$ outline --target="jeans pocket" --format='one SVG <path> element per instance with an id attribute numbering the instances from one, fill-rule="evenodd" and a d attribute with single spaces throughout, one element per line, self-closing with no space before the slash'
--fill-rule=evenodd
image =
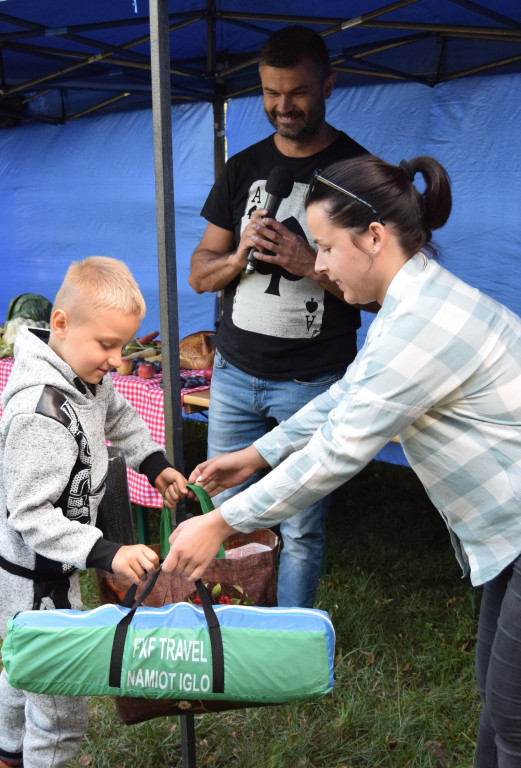
<path id="1" fill-rule="evenodd" d="M 222 356 L 218 350 L 217 349 L 215 353 L 213 367 L 216 368 L 225 369 L 227 366 L 227 362 Z"/>
<path id="2" fill-rule="evenodd" d="M 331 374 L 331 373 L 309 380 L 302 381 L 298 379 L 294 379 L 294 382 L 302 387 L 327 389 L 339 380 L 344 375 L 345 371 L 342 371 Z"/>

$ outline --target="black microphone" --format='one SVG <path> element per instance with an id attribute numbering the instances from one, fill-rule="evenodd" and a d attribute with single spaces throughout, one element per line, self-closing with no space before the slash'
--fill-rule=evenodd
<path id="1" fill-rule="evenodd" d="M 283 199 L 288 197 L 292 190 L 294 182 L 294 173 L 286 166 L 275 166 L 269 174 L 266 183 L 267 198 L 264 207 L 267 211 L 267 218 L 275 218 L 280 205 Z M 255 268 L 255 259 L 253 254 L 259 249 L 252 247 L 249 252 L 247 258 L 248 262 L 245 269 L 246 274 L 250 274 L 254 272 Z"/>

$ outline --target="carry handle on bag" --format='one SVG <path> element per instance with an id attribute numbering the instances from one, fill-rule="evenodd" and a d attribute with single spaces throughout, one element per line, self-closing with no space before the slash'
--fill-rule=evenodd
<path id="1" fill-rule="evenodd" d="M 222 640 L 219 622 L 213 609 L 211 597 L 200 578 L 195 583 L 208 626 L 212 653 L 213 681 L 213 693 L 224 693 L 224 660 Z M 111 660 L 110 685 L 120 686 L 123 653 L 126 634 L 136 609 L 152 590 L 159 575 L 161 567 L 149 580 L 139 599 L 134 601 L 131 607 L 131 612 L 121 621 L 116 630 Z M 172 531 L 171 513 L 169 508 L 163 503 L 161 514 L 160 527 L 160 555 L 163 560 L 169 552 L 169 537 Z M 187 487 L 193 491 L 200 503 L 203 514 L 213 510 L 214 506 L 210 496 L 203 488 L 195 484 L 187 483 Z M 138 585 L 134 585 L 129 590 L 122 604 L 126 607 L 133 601 Z M 224 545 L 222 543 L 216 558 L 225 558 Z"/>
<path id="2" fill-rule="evenodd" d="M 137 585 L 133 585 L 128 591 L 122 604 L 130 609 L 126 616 L 118 623 L 115 630 L 109 669 L 109 686 L 116 688 L 121 688 L 121 679 L 124 649 L 128 630 L 137 609 L 152 590 L 161 571 L 161 565 L 149 579 L 144 589 L 136 600 L 135 596 Z M 224 693 L 224 653 L 220 625 L 212 606 L 210 595 L 199 578 L 195 583 L 208 626 L 212 656 L 213 683 L 212 688 L 212 693 Z"/>
<path id="3" fill-rule="evenodd" d="M 160 529 L 160 556 L 164 559 L 169 551 L 169 537 L 172 532 L 171 511 L 164 503 L 161 510 Z M 194 492 L 200 504 L 203 514 L 213 510 L 214 506 L 210 496 L 203 488 L 195 484 L 187 483 L 187 487 Z M 216 558 L 225 558 L 225 554 L 224 545 L 222 543 Z"/>
<path id="4" fill-rule="evenodd" d="M 221 603 L 228 600 L 234 604 L 273 606 L 277 603 L 276 563 L 279 549 L 278 535 L 268 529 L 260 529 L 249 533 L 238 533 L 231 535 L 217 557 L 213 558 L 202 576 L 203 582 L 211 592 L 213 600 Z M 195 586 L 178 573 L 167 573 L 163 571 L 154 588 L 142 604 L 157 607 L 182 601 L 200 601 Z M 96 569 L 100 603 L 121 604 L 132 582 L 122 574 Z M 172 523 L 170 511 L 165 505 L 160 513 L 160 527 L 157 543 L 149 545 L 160 555 L 164 557 L 168 554 Z M 197 485 L 191 489 L 200 499 L 203 514 L 213 508 L 212 501 L 206 492 Z M 112 515 L 120 513 L 119 494 L 115 499 L 109 498 L 106 503 Z M 107 540 L 129 543 L 125 538 L 114 537 L 109 529 L 105 532 L 104 526 L 100 526 Z M 119 472 L 120 466 L 108 468 Z M 121 511 L 123 516 L 127 515 L 126 508 Z M 143 590 L 142 584 L 138 588 L 138 594 Z M 123 461 L 123 466 L 126 480 L 126 468 Z"/>

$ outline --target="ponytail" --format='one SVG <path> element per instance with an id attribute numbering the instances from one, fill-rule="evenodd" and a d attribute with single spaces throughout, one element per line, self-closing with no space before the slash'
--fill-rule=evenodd
<path id="1" fill-rule="evenodd" d="M 413 174 L 422 173 L 425 183 L 425 190 L 421 195 L 423 202 L 425 224 L 431 231 L 442 227 L 447 221 L 451 211 L 452 201 L 449 176 L 441 164 L 433 158 L 426 156 L 418 156 L 407 163 Z"/>

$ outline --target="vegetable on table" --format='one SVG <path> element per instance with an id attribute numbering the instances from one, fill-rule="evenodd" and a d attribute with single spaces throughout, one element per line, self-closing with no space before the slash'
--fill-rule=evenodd
<path id="1" fill-rule="evenodd" d="M 138 338 L 137 341 L 144 346 L 149 346 L 159 335 L 159 331 L 155 331 L 153 332 L 145 335 Z"/>
<path id="2" fill-rule="evenodd" d="M 148 358 L 157 356 L 158 352 L 157 347 L 143 347 L 122 356 L 122 360 L 131 360 L 139 357 Z"/>
<path id="3" fill-rule="evenodd" d="M 5 323 L 0 341 L 0 358 L 8 357 L 12 357 L 14 353 L 14 343 L 20 327 L 25 326 L 48 328 L 49 326 L 48 322 L 41 320 L 33 320 L 35 319 L 18 316 Z"/>
<path id="4" fill-rule="evenodd" d="M 3 329 L 0 329 L 0 358 L 13 356 L 13 346 L 17 332 L 22 325 L 45 328 L 49 328 L 52 306 L 51 302 L 42 295 L 33 293 L 25 293 L 15 297 L 10 301 Z"/>
<path id="5" fill-rule="evenodd" d="M 6 317 L 6 323 L 9 321 L 19 317 L 31 319 L 35 321 L 43 321 L 49 324 L 52 310 L 52 305 L 50 301 L 42 295 L 31 293 L 24 293 L 12 299 L 9 305 Z"/>

